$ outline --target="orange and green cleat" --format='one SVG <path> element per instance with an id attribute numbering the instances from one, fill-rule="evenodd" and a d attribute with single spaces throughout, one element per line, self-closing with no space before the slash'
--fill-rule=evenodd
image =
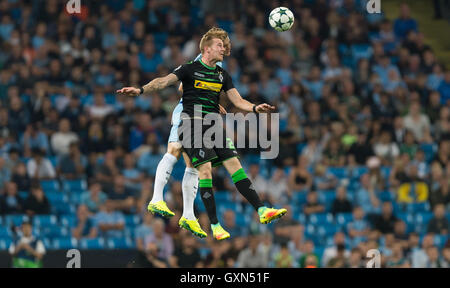
<path id="1" fill-rule="evenodd" d="M 218 223 L 214 225 L 211 225 L 211 229 L 213 232 L 213 236 L 215 239 L 220 241 L 225 239 L 230 238 L 230 234 L 226 231 L 224 230 L 220 224 L 221 223 Z"/>
<path id="2" fill-rule="evenodd" d="M 280 218 L 286 214 L 287 213 L 287 209 L 284 208 L 278 209 L 263 207 L 259 209 L 261 209 L 261 213 L 259 213 L 260 217 L 260 222 L 263 224 L 267 224 L 271 222 L 276 219 Z"/>

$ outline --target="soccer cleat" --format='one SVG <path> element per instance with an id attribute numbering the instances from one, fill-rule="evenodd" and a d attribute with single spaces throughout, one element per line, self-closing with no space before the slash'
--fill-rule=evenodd
<path id="1" fill-rule="evenodd" d="M 218 225 L 211 225 L 211 226 L 213 233 L 213 237 L 217 240 L 223 240 L 229 238 L 230 238 L 230 234 L 226 231 L 224 230 L 220 224 L 216 224 Z"/>
<path id="2" fill-rule="evenodd" d="M 181 217 L 179 221 L 179 225 L 180 227 L 189 231 L 193 234 L 198 237 L 203 238 L 207 237 L 207 236 L 206 232 L 202 230 L 200 225 L 197 220 L 189 220 L 184 217 Z"/>
<path id="3" fill-rule="evenodd" d="M 287 210 L 285 208 L 279 209 L 269 208 L 265 208 L 261 215 L 260 216 L 260 222 L 263 224 L 267 224 L 273 221 L 274 220 L 279 218 L 283 216 L 287 213 Z"/>
<path id="4" fill-rule="evenodd" d="M 155 213 L 165 217 L 172 217 L 176 214 L 173 212 L 168 208 L 166 203 L 162 200 L 155 203 L 149 203 L 147 208 L 149 212 L 155 214 Z"/>

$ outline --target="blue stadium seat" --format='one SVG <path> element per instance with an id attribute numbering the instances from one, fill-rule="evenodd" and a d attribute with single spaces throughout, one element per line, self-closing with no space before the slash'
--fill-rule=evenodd
<path id="1" fill-rule="evenodd" d="M 41 180 L 40 182 L 41 188 L 42 188 L 44 192 L 52 191 L 56 191 L 60 190 L 60 186 L 58 181 L 56 180 Z"/>
<path id="2" fill-rule="evenodd" d="M 70 234 L 69 230 L 67 228 L 58 226 L 46 226 L 48 227 L 44 227 L 40 228 L 40 230 L 39 234 L 41 237 L 56 238 L 71 236 L 68 234 Z"/>
<path id="3" fill-rule="evenodd" d="M 160 32 L 159 33 L 155 33 L 153 34 L 154 38 L 155 48 L 158 52 L 159 51 L 165 47 L 167 38 L 168 38 L 168 33 Z"/>
<path id="4" fill-rule="evenodd" d="M 64 226 L 70 228 L 75 227 L 76 225 L 77 219 L 76 215 L 72 214 L 67 214 L 65 215 L 61 215 L 60 218 L 60 223 Z"/>
<path id="5" fill-rule="evenodd" d="M 79 205 L 81 202 L 81 197 L 82 193 L 72 193 L 71 195 L 70 193 L 69 200 L 70 198 L 70 203 L 77 205 Z"/>
<path id="6" fill-rule="evenodd" d="M 0 250 L 8 250 L 12 242 L 12 239 L 10 238 L 0 238 Z"/>
<path id="7" fill-rule="evenodd" d="M 6 226 L 0 226 L 0 238 L 4 238 L 11 237 L 11 233 L 10 229 Z"/>
<path id="8" fill-rule="evenodd" d="M 54 249 L 67 249 L 78 248 L 78 242 L 75 238 L 67 237 L 60 237 L 62 238 L 58 238 L 54 239 L 53 244 Z"/>
<path id="9" fill-rule="evenodd" d="M 369 171 L 367 167 L 363 166 L 359 166 L 352 169 L 351 174 L 352 178 L 358 180 L 359 182 L 360 177 L 365 174 Z"/>
<path id="10" fill-rule="evenodd" d="M 44 239 L 41 239 L 44 246 L 46 250 L 52 250 L 56 249 L 53 244 L 53 241 L 51 239 L 47 238 L 42 238 Z"/>
<path id="11" fill-rule="evenodd" d="M 342 226 L 346 226 L 349 223 L 353 221 L 353 214 L 351 213 L 338 213 L 335 217 L 336 223 Z"/>
<path id="12" fill-rule="evenodd" d="M 319 258 L 319 262 L 322 259 L 324 251 L 325 251 L 326 247 L 324 246 L 315 246 L 314 251 L 314 252 Z"/>
<path id="13" fill-rule="evenodd" d="M 407 211 L 414 213 L 419 213 L 428 212 L 431 210 L 430 207 L 429 202 L 424 202 L 420 203 L 415 203 L 407 204 Z"/>
<path id="14" fill-rule="evenodd" d="M 390 201 L 389 202 L 394 200 L 392 196 L 390 191 L 384 191 L 379 194 L 379 197 L 382 202 L 386 201 Z"/>
<path id="15" fill-rule="evenodd" d="M 303 206 L 305 204 L 306 204 L 307 193 L 303 191 L 298 191 L 293 193 L 293 197 L 294 205 Z"/>
<path id="16" fill-rule="evenodd" d="M 110 249 L 131 249 L 135 247 L 134 242 L 130 239 L 132 238 L 113 238 L 107 240 L 107 247 Z"/>
<path id="17" fill-rule="evenodd" d="M 59 161 L 58 156 L 49 156 L 48 159 L 55 168 L 59 166 L 58 165 Z"/>
<path id="18" fill-rule="evenodd" d="M 325 224 L 320 226 L 319 226 L 317 230 L 317 235 L 321 237 L 327 237 L 332 236 L 338 231 L 339 231 L 338 227 L 335 226 L 337 225 L 329 224 Z"/>
<path id="19" fill-rule="evenodd" d="M 51 203 L 52 204 L 56 202 L 68 202 L 68 196 L 64 194 L 60 191 L 46 191 L 45 194 L 48 199 Z"/>
<path id="20" fill-rule="evenodd" d="M 432 161 L 436 154 L 438 150 L 438 148 L 436 144 L 422 143 L 420 146 L 420 147 L 424 152 L 425 156 L 425 160 L 429 163 Z"/>
<path id="21" fill-rule="evenodd" d="M 434 217 L 433 213 L 431 212 L 421 212 L 423 213 L 418 213 L 415 217 L 415 224 L 418 225 L 422 225 L 427 226 L 429 221 Z"/>
<path id="22" fill-rule="evenodd" d="M 227 210 L 232 210 L 237 214 L 243 213 L 242 212 L 242 207 L 240 204 L 233 202 L 223 202 L 221 203 L 217 202 L 219 213 L 222 214 Z"/>
<path id="23" fill-rule="evenodd" d="M 447 235 L 435 235 L 434 238 L 434 245 L 435 245 L 440 249 L 442 249 L 446 243 L 449 239 L 449 236 Z"/>
<path id="24" fill-rule="evenodd" d="M 52 205 L 51 209 L 52 209 L 53 214 L 61 215 L 72 214 L 76 213 L 76 209 L 74 205 L 70 205 L 69 203 L 63 202 L 55 202 L 50 205 Z"/>
<path id="25" fill-rule="evenodd" d="M 172 171 L 171 177 L 176 181 L 182 181 L 183 176 L 184 176 L 186 166 L 185 168 L 185 166 L 183 161 L 178 161 L 174 167 Z M 158 162 L 159 164 L 159 159 Z"/>
<path id="26" fill-rule="evenodd" d="M 36 226 L 41 227 L 52 226 L 57 224 L 57 217 L 54 215 L 37 215 L 33 217 L 33 225 Z"/>
<path id="27" fill-rule="evenodd" d="M 333 224 L 333 217 L 331 213 L 317 213 L 309 216 L 307 220 L 309 221 L 307 222 L 313 224 L 317 225 L 328 224 Z"/>
<path id="28" fill-rule="evenodd" d="M 12 225 L 17 226 L 21 226 L 21 225 L 24 221 L 28 221 L 30 220 L 28 216 L 24 215 L 6 215 L 4 219 L 4 223 L 9 226 Z"/>
<path id="29" fill-rule="evenodd" d="M 79 241 L 79 247 L 83 249 L 104 249 L 105 247 L 105 241 L 103 238 L 99 238 L 89 239 L 84 238 Z"/>
<path id="30" fill-rule="evenodd" d="M 87 185 L 86 181 L 82 179 L 77 179 L 79 180 L 63 180 L 62 182 L 64 191 L 68 192 L 77 191 L 83 191 L 87 190 Z"/>
<path id="31" fill-rule="evenodd" d="M 216 191 L 214 194 L 215 199 L 217 203 L 227 202 L 231 202 L 232 201 L 231 197 L 231 193 L 226 191 Z"/>
<path id="32" fill-rule="evenodd" d="M 304 233 L 306 238 L 310 238 L 314 236 L 316 232 L 316 228 L 315 225 L 311 224 L 307 224 L 305 227 Z"/>
<path id="33" fill-rule="evenodd" d="M 138 225 L 141 221 L 139 216 L 137 215 L 126 215 L 124 216 L 125 220 L 125 223 L 127 227 L 131 227 L 132 228 Z"/>
<path id="34" fill-rule="evenodd" d="M 333 175 L 337 178 L 340 179 L 347 177 L 347 170 L 346 168 L 338 167 L 328 167 L 327 172 Z"/>

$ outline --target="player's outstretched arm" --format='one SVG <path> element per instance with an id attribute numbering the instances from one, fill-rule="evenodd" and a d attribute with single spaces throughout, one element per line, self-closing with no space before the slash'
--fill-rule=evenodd
<path id="1" fill-rule="evenodd" d="M 171 73 L 167 75 L 167 76 L 155 78 L 150 82 L 142 87 L 143 89 L 143 93 L 150 93 L 156 91 L 161 90 L 169 86 L 174 84 L 178 81 L 178 77 L 175 74 Z M 124 88 L 117 90 L 116 93 L 120 93 L 124 94 L 128 96 L 136 96 L 141 94 L 141 90 L 140 88 L 130 87 L 124 87 Z"/>
<path id="2" fill-rule="evenodd" d="M 264 104 L 256 105 L 242 98 L 236 88 L 231 88 L 233 89 L 229 89 L 226 93 L 230 101 L 238 108 L 244 111 L 250 112 L 265 113 L 269 113 L 274 111 L 276 107 L 265 103 Z M 255 110 L 254 112 L 254 108 L 255 106 Z"/>

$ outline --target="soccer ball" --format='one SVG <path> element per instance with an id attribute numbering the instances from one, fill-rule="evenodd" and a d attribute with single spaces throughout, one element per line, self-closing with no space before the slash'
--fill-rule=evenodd
<path id="1" fill-rule="evenodd" d="M 289 30 L 292 26 L 294 22 L 294 16 L 293 14 L 288 8 L 284 7 L 278 7 L 274 9 L 270 12 L 269 19 L 269 25 L 277 31 L 281 32 Z"/>

